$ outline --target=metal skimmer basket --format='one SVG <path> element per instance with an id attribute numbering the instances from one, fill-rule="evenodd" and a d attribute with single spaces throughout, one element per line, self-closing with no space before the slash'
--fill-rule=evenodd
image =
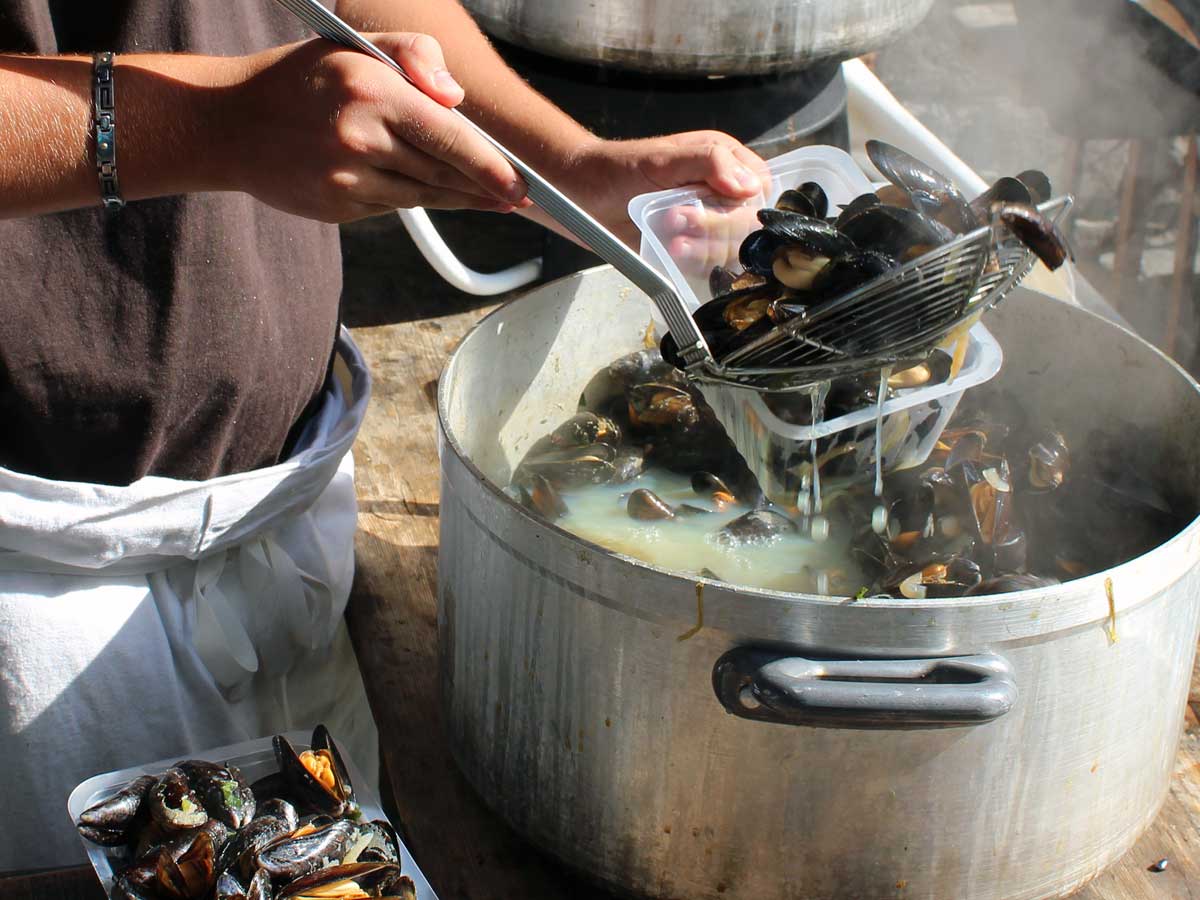
<path id="1" fill-rule="evenodd" d="M 715 361 L 705 361 L 688 369 L 698 381 L 769 391 L 799 390 L 835 378 L 878 369 L 903 362 L 918 362 L 945 340 L 953 330 L 973 321 L 998 302 L 1032 270 L 1036 256 L 1001 224 L 981 227 L 940 246 L 842 296 L 811 308 L 804 314 L 780 324 L 769 333 Z M 1038 210 L 1057 224 L 1063 221 L 1074 200 L 1068 195 L 1041 203 Z"/>

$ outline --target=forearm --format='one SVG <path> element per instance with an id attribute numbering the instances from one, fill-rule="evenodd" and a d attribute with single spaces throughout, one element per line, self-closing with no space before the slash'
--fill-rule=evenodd
<path id="1" fill-rule="evenodd" d="M 461 107 L 465 114 L 535 166 L 545 167 L 548 177 L 562 174 L 553 170 L 569 163 L 582 147 L 595 140 L 593 135 L 529 86 L 503 60 L 457 0 L 340 0 L 337 8 L 340 15 L 362 31 L 404 30 L 430 34 L 441 43 L 449 70 L 465 89 L 466 98 Z"/>
<path id="2" fill-rule="evenodd" d="M 227 189 L 221 164 L 221 100 L 240 76 L 239 60 L 196 56 L 147 54 L 118 56 L 115 75 L 118 173 L 123 196 L 130 200 L 195 191 Z M 98 204 L 99 194 L 93 147 L 92 68 L 91 58 L 0 55 L 0 217 L 28 216 Z"/>

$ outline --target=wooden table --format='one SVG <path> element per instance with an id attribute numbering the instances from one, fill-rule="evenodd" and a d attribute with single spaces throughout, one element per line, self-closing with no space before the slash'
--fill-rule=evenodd
<path id="1" fill-rule="evenodd" d="M 383 759 L 406 842 L 443 900 L 609 900 L 610 895 L 582 881 L 530 847 L 486 809 L 451 762 L 443 732 L 437 687 L 436 578 L 440 478 L 435 443 L 435 384 L 446 356 L 489 306 L 444 315 L 410 319 L 376 309 L 354 333 L 375 374 L 375 395 L 355 450 L 360 508 L 357 544 L 358 572 L 347 617 L 383 742 Z M 1175 900 L 1200 894 L 1200 724 L 1192 709 L 1200 710 L 1200 669 L 1193 679 L 1193 701 L 1169 796 L 1160 817 L 1125 857 L 1075 896 L 1083 900 Z M 102 900 L 102 894 L 89 869 L 0 880 L 2 900 Z M 1152 873 L 1146 867 L 1164 856 L 1171 862 L 1166 872 Z"/>

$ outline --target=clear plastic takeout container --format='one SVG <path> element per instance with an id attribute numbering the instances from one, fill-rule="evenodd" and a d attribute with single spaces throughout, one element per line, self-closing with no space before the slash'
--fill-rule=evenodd
<path id="1" fill-rule="evenodd" d="M 185 757 L 175 757 L 94 776 L 82 782 L 72 791 L 68 800 L 68 810 L 73 828 L 84 810 L 118 791 L 140 776 L 147 774 L 159 775 L 183 758 L 192 758 L 236 765 L 250 783 L 277 771 L 271 737 L 259 739 L 198 752 Z M 111 896 L 114 878 L 129 861 L 128 852 L 123 848 L 109 848 L 94 844 L 81 836 L 81 841 L 106 894 Z M 368 820 L 387 820 L 378 799 L 369 789 L 354 762 L 339 744 L 338 748 L 347 767 L 364 818 Z M 401 871 L 414 881 L 417 900 L 437 900 L 437 896 L 416 864 L 406 846 L 400 841 Z M 286 735 L 299 752 L 310 748 L 310 732 L 293 732 Z"/>
<path id="2" fill-rule="evenodd" d="M 740 269 L 736 253 L 746 235 L 760 227 L 755 214 L 760 207 L 773 205 L 781 193 L 812 180 L 821 185 L 829 200 L 831 214 L 856 197 L 876 188 L 849 154 L 835 147 L 809 146 L 785 153 L 767 162 L 773 180 L 770 191 L 735 203 L 705 188 L 676 189 L 640 195 L 631 201 L 627 210 L 641 233 L 640 256 L 670 280 L 693 311 L 711 298 L 707 276 L 715 264 Z M 926 460 L 955 410 L 964 391 L 997 375 L 1004 357 L 999 344 L 980 322 L 971 329 L 963 365 L 954 380 L 901 391 L 883 405 L 884 469 L 918 466 Z M 773 414 L 756 390 L 725 385 L 704 384 L 705 398 L 725 425 L 756 430 L 743 441 L 735 434 L 730 435 L 737 447 L 760 446 L 764 426 L 770 437 L 769 452 L 747 462 L 769 494 L 776 495 L 769 485 L 781 476 L 779 462 L 806 452 L 809 442 L 839 435 L 838 442 L 854 441 L 861 462 L 873 458 L 877 410 L 873 404 L 823 422 L 818 427 L 790 425 Z M 697 222 L 708 223 L 703 236 L 697 234 Z"/>

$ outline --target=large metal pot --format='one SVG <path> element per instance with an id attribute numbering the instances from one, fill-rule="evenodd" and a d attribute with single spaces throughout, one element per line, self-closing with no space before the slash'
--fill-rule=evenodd
<path id="1" fill-rule="evenodd" d="M 651 306 L 606 267 L 548 284 L 485 319 L 457 350 L 441 381 L 442 474 L 439 625 L 446 724 L 456 760 L 481 795 L 523 835 L 578 868 L 633 896 L 698 900 L 782 900 L 786 898 L 1036 898 L 1067 893 L 1124 853 L 1155 815 L 1166 793 L 1178 742 L 1198 628 L 1200 519 L 1158 549 L 1107 572 L 1048 589 L 982 599 L 923 601 L 861 601 L 768 592 L 675 575 L 587 543 L 519 509 L 500 489 L 529 443 L 571 412 L 588 377 L 618 353 L 640 346 Z M 1018 290 L 988 320 L 1007 353 L 1005 369 L 986 390 L 1016 391 L 1078 444 L 1095 426 L 1129 429 L 1131 450 L 1177 491 L 1172 500 L 1195 511 L 1200 474 L 1200 389 L 1177 367 L 1137 337 L 1076 308 Z"/>
<path id="2" fill-rule="evenodd" d="M 554 57 L 579 62 L 604 64 L 641 72 L 685 76 L 762 74 L 800 69 L 817 60 L 848 58 L 877 48 L 922 21 L 934 0 L 691 0 L 677 3 L 660 0 L 554 0 L 463 0 L 486 31 L 502 39 Z"/>

